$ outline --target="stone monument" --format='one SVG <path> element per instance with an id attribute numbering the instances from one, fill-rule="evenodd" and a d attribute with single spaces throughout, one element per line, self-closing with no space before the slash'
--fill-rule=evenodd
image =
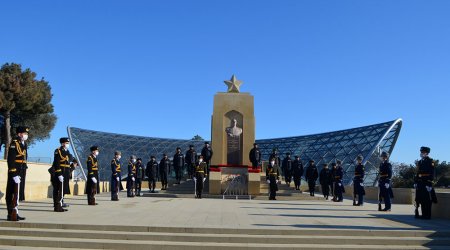
<path id="1" fill-rule="evenodd" d="M 250 165 L 248 154 L 252 147 L 255 139 L 254 97 L 248 93 L 240 93 L 240 86 L 243 83 L 233 75 L 230 80 L 224 81 L 228 88 L 228 92 L 219 92 L 214 97 L 214 103 L 212 119 L 211 140 L 211 145 L 214 151 L 214 154 L 211 161 L 211 165 Z"/>

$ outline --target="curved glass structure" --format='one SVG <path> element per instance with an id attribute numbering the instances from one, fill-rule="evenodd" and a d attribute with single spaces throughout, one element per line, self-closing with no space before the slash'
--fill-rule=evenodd
<path id="1" fill-rule="evenodd" d="M 277 148 L 282 159 L 287 152 L 300 156 L 305 166 L 310 159 L 314 159 L 320 170 L 323 163 L 330 164 L 338 159 L 342 161 L 345 173 L 345 184 L 350 184 L 352 181 L 355 158 L 359 155 L 363 155 L 366 172 L 365 183 L 369 185 L 376 185 L 377 171 L 380 162 L 379 156 L 382 151 L 392 153 L 402 126 L 402 120 L 398 119 L 393 121 L 362 127 L 326 133 L 294 137 L 256 140 L 261 150 L 263 159 L 267 160 L 273 149 Z M 111 172 L 110 162 L 116 150 L 122 151 L 123 176 L 126 172 L 127 158 L 133 154 L 143 159 L 144 166 L 152 154 L 159 160 L 165 152 L 171 159 L 177 147 L 181 147 L 183 154 L 192 143 L 199 154 L 205 141 L 168 139 L 116 134 L 68 127 L 68 132 L 75 155 L 83 167 L 74 173 L 76 178 L 86 179 L 84 174 L 86 158 L 89 154 L 89 147 L 97 144 L 100 148 L 99 162 L 100 166 L 99 172 L 101 180 L 108 180 Z"/>

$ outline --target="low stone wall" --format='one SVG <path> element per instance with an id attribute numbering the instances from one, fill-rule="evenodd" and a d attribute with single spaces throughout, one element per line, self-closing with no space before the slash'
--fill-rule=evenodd
<path id="1" fill-rule="evenodd" d="M 437 196 L 438 203 L 432 205 L 432 217 L 450 219 L 450 193 L 446 192 L 447 193 L 438 193 L 436 194 Z"/>

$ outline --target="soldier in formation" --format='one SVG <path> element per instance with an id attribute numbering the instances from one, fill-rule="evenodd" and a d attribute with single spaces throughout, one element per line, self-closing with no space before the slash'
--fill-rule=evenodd
<path id="1" fill-rule="evenodd" d="M 213 154 L 213 152 L 210 146 L 209 142 L 205 142 L 205 146 L 203 148 L 201 152 L 201 156 L 203 157 L 203 161 L 207 164 L 207 169 L 209 174 L 210 164 Z"/>
<path id="2" fill-rule="evenodd" d="M 198 199 L 202 199 L 202 194 L 204 186 L 204 182 L 206 181 L 207 173 L 207 163 L 203 160 L 203 156 L 199 156 L 199 160 L 195 168 L 195 173 L 194 180 L 196 195 L 195 197 Z"/>
<path id="3" fill-rule="evenodd" d="M 187 165 L 187 169 L 189 177 L 189 179 L 192 179 L 193 177 L 194 171 L 196 164 L 197 160 L 197 154 L 195 150 L 193 145 L 190 145 L 188 150 L 185 155 L 185 161 Z"/>
<path id="4" fill-rule="evenodd" d="M 379 179 L 378 183 L 379 189 L 379 199 L 378 210 L 387 212 L 391 211 L 391 198 L 393 198 L 393 194 L 391 185 L 392 171 L 392 166 L 389 162 L 389 154 L 386 152 L 382 152 L 381 156 L 382 162 L 380 163 L 379 172 Z M 384 201 L 385 205 L 385 209 L 382 209 L 382 201 Z"/>
<path id="5" fill-rule="evenodd" d="M 7 181 L 6 194 L 5 198 L 8 212 L 7 219 L 9 221 L 14 221 L 25 220 L 25 218 L 19 215 L 19 196 L 21 185 L 21 172 L 25 167 L 28 156 L 27 151 L 27 144 L 26 142 L 28 138 L 29 128 L 27 127 L 18 127 L 16 131 L 17 136 L 11 143 L 8 149 L 8 157 L 7 161 L 8 169 L 8 176 Z"/>
<path id="6" fill-rule="evenodd" d="M 357 164 L 355 167 L 355 169 L 353 181 L 353 206 L 363 206 L 365 191 L 364 187 L 364 183 L 365 169 L 363 163 L 362 165 L 363 159 L 364 158 L 360 155 L 356 158 Z M 356 204 L 356 197 L 358 197 L 358 201 Z"/>
<path id="7" fill-rule="evenodd" d="M 121 184 L 121 163 L 120 161 L 121 157 L 121 153 L 120 151 L 116 151 L 114 157 L 111 162 L 111 173 L 112 171 L 111 180 L 111 200 L 114 201 L 118 201 L 119 199 L 119 195 Z"/>
<path id="8" fill-rule="evenodd" d="M 130 158 L 128 165 L 127 187 L 127 197 L 131 197 L 129 198 L 135 197 L 135 193 L 136 173 L 136 165 L 137 159 L 135 155 L 131 155 Z"/>
<path id="9" fill-rule="evenodd" d="M 142 159 L 141 158 L 137 158 L 136 167 L 136 183 L 135 188 L 136 192 L 136 196 L 141 196 L 142 182 L 143 178 L 144 180 L 145 172 L 144 174 L 145 169 L 142 163 Z"/>
<path id="10" fill-rule="evenodd" d="M 416 204 L 415 214 L 415 218 L 419 218 L 428 220 L 431 219 L 431 215 L 432 203 L 437 203 L 437 197 L 435 191 L 433 187 L 433 183 L 435 174 L 435 163 L 433 159 L 428 156 L 431 150 L 429 147 L 420 147 L 420 155 L 421 159 L 417 163 L 417 170 L 415 178 L 415 182 L 414 186 L 416 190 L 415 204 Z M 421 208 L 421 217 L 419 214 L 419 208 Z"/>
<path id="11" fill-rule="evenodd" d="M 343 170 L 341 164 L 343 163 L 339 160 L 337 160 L 334 172 L 332 173 L 333 177 L 334 194 L 333 201 L 336 202 L 343 202 L 343 194 L 345 191 L 343 184 Z"/>
<path id="12" fill-rule="evenodd" d="M 86 190 L 88 202 L 88 205 L 98 205 L 98 203 L 96 203 L 95 195 L 96 195 L 99 189 L 98 163 L 99 147 L 97 146 L 92 146 L 90 149 L 91 153 L 88 157 L 87 164 L 88 176 L 86 186 Z"/>
<path id="13" fill-rule="evenodd" d="M 52 166 L 50 170 L 51 176 L 51 181 L 53 188 L 53 194 L 54 212 L 63 212 L 68 211 L 62 207 L 68 207 L 63 201 L 64 194 L 68 192 L 64 190 L 69 188 L 70 168 L 73 158 L 69 151 L 70 141 L 68 137 L 64 137 L 59 139 L 60 147 L 55 150 L 54 155 L 54 160 Z"/>
<path id="14" fill-rule="evenodd" d="M 182 154 L 181 149 L 180 147 L 177 147 L 175 155 L 173 157 L 173 166 L 175 171 L 176 183 L 176 184 L 180 184 L 182 178 L 185 161 L 184 155 Z"/>
<path id="15" fill-rule="evenodd" d="M 266 180 L 269 185 L 269 200 L 276 200 L 276 191 L 278 191 L 278 187 L 277 182 L 278 184 L 280 174 L 279 171 L 279 167 L 276 162 L 276 158 L 275 157 L 271 159 L 269 164 L 266 169 Z"/>

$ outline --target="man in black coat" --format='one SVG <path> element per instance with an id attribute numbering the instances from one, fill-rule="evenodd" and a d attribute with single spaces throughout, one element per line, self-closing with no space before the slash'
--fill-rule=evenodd
<path id="1" fill-rule="evenodd" d="M 205 142 L 205 146 L 202 148 L 201 155 L 203 157 L 203 161 L 206 163 L 207 167 L 207 173 L 209 173 L 211 159 L 213 155 L 213 152 L 210 146 L 209 142 Z"/>
<path id="2" fill-rule="evenodd" d="M 291 153 L 288 152 L 282 162 L 282 169 L 285 180 L 286 183 L 288 187 L 290 186 L 292 173 L 292 164 Z"/>
<path id="3" fill-rule="evenodd" d="M 295 159 L 292 165 L 292 173 L 296 190 L 300 190 L 301 182 L 301 177 L 303 176 L 304 168 L 299 156 L 295 156 Z"/>
<path id="4" fill-rule="evenodd" d="M 269 162 L 273 159 L 275 159 L 275 164 L 279 167 L 281 167 L 281 159 L 278 155 L 278 150 L 277 148 L 273 148 L 273 150 L 270 156 L 269 157 Z"/>
<path id="5" fill-rule="evenodd" d="M 314 160 L 311 160 L 310 159 L 308 169 L 307 167 L 305 178 L 308 183 L 309 188 L 310 196 L 314 196 L 315 194 L 315 188 L 316 182 L 318 178 L 318 171 Z"/>
<path id="6" fill-rule="evenodd" d="M 322 193 L 325 199 L 328 200 L 330 191 L 329 186 L 330 188 L 330 183 L 331 171 L 328 166 L 328 164 L 324 163 L 319 175 L 319 182 L 321 185 Z"/>
<path id="7" fill-rule="evenodd" d="M 176 184 L 180 184 L 183 174 L 184 164 L 185 166 L 185 160 L 184 156 L 181 151 L 181 147 L 177 147 L 175 155 L 173 157 L 173 166 L 175 171 L 176 179 Z"/>
<path id="8" fill-rule="evenodd" d="M 431 215 L 432 203 L 437 203 L 437 198 L 433 187 L 433 183 L 435 176 L 435 163 L 433 159 L 428 156 L 431 150 L 429 147 L 420 147 L 420 153 L 421 159 L 417 163 L 417 172 L 415 178 L 415 183 L 416 195 L 415 200 L 416 204 L 415 217 L 428 220 L 431 219 Z M 419 216 L 418 208 L 420 207 L 422 212 L 422 216 Z"/>
<path id="9" fill-rule="evenodd" d="M 252 168 L 255 169 L 259 168 L 258 167 L 261 163 L 261 153 L 258 147 L 258 145 L 259 144 L 255 143 L 252 145 L 254 146 L 250 151 L 249 155 L 249 159 L 252 164 Z"/>
<path id="10" fill-rule="evenodd" d="M 157 161 L 155 156 L 151 156 L 151 158 L 149 162 L 147 163 L 145 173 L 148 178 L 149 188 L 149 192 L 154 193 L 155 193 L 156 181 L 157 183 L 159 172 L 159 165 Z"/>
<path id="11" fill-rule="evenodd" d="M 161 190 L 167 190 L 168 183 L 168 179 L 171 169 L 171 162 L 167 155 L 168 154 L 163 154 L 163 157 L 161 161 L 160 160 L 159 168 L 160 178 L 162 187 Z"/>
<path id="12" fill-rule="evenodd" d="M 142 159 L 140 158 L 138 158 L 136 164 L 136 196 L 141 196 L 142 183 L 142 179 L 143 181 L 145 175 L 144 171 L 145 171 L 144 167 L 142 163 Z"/>
<path id="13" fill-rule="evenodd" d="M 187 165 L 187 169 L 189 177 L 189 179 L 191 179 L 193 178 L 194 170 L 196 166 L 197 160 L 197 154 L 195 150 L 193 145 L 190 145 L 188 150 L 185 155 L 185 161 Z"/>

